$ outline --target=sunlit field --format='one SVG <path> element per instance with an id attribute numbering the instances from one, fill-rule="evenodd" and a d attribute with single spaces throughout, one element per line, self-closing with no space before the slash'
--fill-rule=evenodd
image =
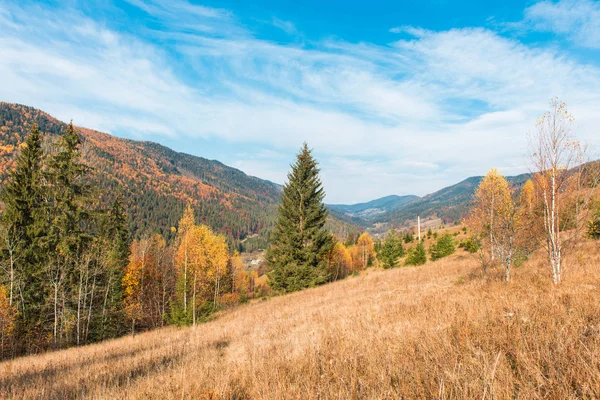
<path id="1" fill-rule="evenodd" d="M 505 284 L 501 269 L 484 276 L 475 258 L 461 250 L 445 259 L 419 267 L 404 267 L 386 271 L 370 268 L 363 275 L 313 289 L 250 304 L 216 315 L 213 321 L 191 328 L 168 328 L 89 346 L 17 359 L 0 364 L 0 393 L 2 398 L 125 398 L 129 399 L 222 398 L 314 399 L 319 398 L 597 398 L 600 394 L 600 311 L 598 295 L 600 255 L 594 242 L 584 242 L 567 257 L 564 282 L 556 289 L 541 253 L 514 271 L 512 282 Z"/>

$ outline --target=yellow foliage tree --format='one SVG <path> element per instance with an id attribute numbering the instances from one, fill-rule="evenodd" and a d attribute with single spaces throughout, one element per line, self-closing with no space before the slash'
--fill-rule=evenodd
<path id="1" fill-rule="evenodd" d="M 177 251 L 175 260 L 181 276 L 182 276 L 183 283 L 182 296 L 184 313 L 187 313 L 188 287 L 188 269 L 190 261 L 190 238 L 191 232 L 195 224 L 195 219 L 193 210 L 190 204 L 188 204 L 183 216 L 178 224 L 176 240 Z"/>
<path id="2" fill-rule="evenodd" d="M 364 232 L 358 239 L 356 247 L 357 249 L 357 255 L 360 261 L 360 269 L 365 269 L 373 259 L 375 254 L 374 251 L 374 243 L 371 237 L 368 232 Z"/>
<path id="3" fill-rule="evenodd" d="M 231 266 L 232 288 L 232 293 L 237 293 L 241 295 L 247 295 L 249 288 L 249 276 L 245 271 L 243 261 L 237 251 L 235 251 L 231 258 L 230 262 Z"/>
<path id="4" fill-rule="evenodd" d="M 352 270 L 353 266 L 351 254 L 349 250 L 340 242 L 336 242 L 330 253 L 329 258 L 329 274 L 332 280 L 342 279 L 348 275 Z"/>
<path id="5" fill-rule="evenodd" d="M 7 352 L 12 341 L 12 337 L 14 330 L 14 326 L 16 314 L 16 310 L 10 303 L 8 292 L 4 286 L 0 286 L 0 359 L 2 359 L 5 352 Z"/>
<path id="6" fill-rule="evenodd" d="M 502 222 L 501 219 L 506 218 L 506 213 L 510 212 L 513 208 L 509 184 L 503 176 L 499 174 L 498 169 L 491 169 L 482 180 L 475 193 L 473 206 L 469 217 L 467 223 L 474 231 L 482 235 L 482 248 L 487 255 L 487 259 L 481 258 L 485 269 L 488 263 L 495 260 L 497 251 L 496 246 L 497 238 L 495 237 L 499 231 L 499 227 Z"/>
<path id="7" fill-rule="evenodd" d="M 216 307 L 221 292 L 221 281 L 226 275 L 228 259 L 228 250 L 225 238 L 212 232 L 210 228 L 204 225 L 182 225 L 181 235 L 176 256 L 176 262 L 180 274 L 182 274 L 183 284 L 184 314 L 187 314 L 187 297 L 191 294 L 192 301 L 191 314 L 192 324 L 196 325 L 199 306 L 212 297 L 214 307 Z M 185 222 L 186 215 L 181 220 Z"/>

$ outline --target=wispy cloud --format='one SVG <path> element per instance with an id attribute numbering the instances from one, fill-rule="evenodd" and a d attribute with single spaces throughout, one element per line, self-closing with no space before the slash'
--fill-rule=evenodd
<path id="1" fill-rule="evenodd" d="M 555 33 L 566 37 L 577 46 L 595 49 L 600 49 L 600 2 L 588 0 L 561 0 L 557 2 L 549 1 L 541 1 L 529 7 L 525 10 L 525 17 L 523 22 L 531 28 L 536 30 Z"/>
<path id="2" fill-rule="evenodd" d="M 319 155 L 330 201 L 343 202 L 364 200 L 393 192 L 423 194 L 471 175 L 482 174 L 491 166 L 503 166 L 508 174 L 524 168 L 525 133 L 555 94 L 572 104 L 577 115 L 586 117 L 578 126 L 582 135 L 597 141 L 595 128 L 600 122 L 600 67 L 571 60 L 555 47 L 531 46 L 484 28 L 467 28 L 436 32 L 409 26 L 391 29 L 403 38 L 386 46 L 329 39 L 304 45 L 276 43 L 256 37 L 236 19 L 234 12 L 194 5 L 181 0 L 175 2 L 128 0 L 131 5 L 140 9 L 155 24 L 120 29 L 74 8 L 51 8 L 31 2 L 0 4 L 0 74 L 3 78 L 2 99 L 38 106 L 63 119 L 74 118 L 78 124 L 122 135 L 141 137 L 145 134 L 172 136 L 192 141 L 197 137 L 217 141 L 225 148 L 222 159 L 256 175 L 278 180 L 284 179 L 289 161 L 280 154 L 292 155 L 306 139 Z M 230 149 L 252 145 L 267 149 L 263 157 L 239 156 Z M 290 33 L 297 31 L 292 22 L 272 20 Z"/>

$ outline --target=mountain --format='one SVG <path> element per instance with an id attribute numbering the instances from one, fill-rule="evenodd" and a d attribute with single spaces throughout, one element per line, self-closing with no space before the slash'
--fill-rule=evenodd
<path id="1" fill-rule="evenodd" d="M 226 235 L 233 241 L 239 241 L 250 235 L 263 234 L 272 226 L 279 199 L 280 185 L 251 176 L 217 161 L 177 152 L 156 143 L 123 139 L 93 130 L 77 127 L 83 142 L 81 149 L 84 161 L 93 168 L 92 179 L 99 188 L 98 198 L 107 203 L 116 195 L 122 195 L 127 204 L 131 222 L 131 229 L 136 235 L 158 232 L 167 236 L 172 235 L 171 228 L 176 225 L 187 202 L 192 204 L 199 220 Z M 35 108 L 14 104 L 0 103 L 0 188 L 14 162 L 14 156 L 35 121 L 42 132 L 52 141 L 66 128 L 66 124 Z"/>
<path id="2" fill-rule="evenodd" d="M 404 206 L 380 215 L 373 222 L 384 222 L 393 223 L 397 225 L 404 226 L 414 222 L 419 215 L 424 219 L 436 217 L 440 218 L 446 222 L 459 221 L 469 210 L 472 198 L 483 177 L 481 176 L 474 176 L 466 179 L 454 185 L 445 188 L 417 199 Z M 514 188 L 519 188 L 530 178 L 530 174 L 522 174 L 517 176 L 505 177 Z"/>
<path id="3" fill-rule="evenodd" d="M 361 203 L 350 205 L 339 204 L 327 205 L 332 214 L 339 218 L 346 219 L 355 223 L 363 224 L 361 223 L 372 221 L 379 216 L 401 208 L 406 205 L 420 198 L 414 195 L 398 196 L 397 194 L 384 197 L 364 203 Z"/>

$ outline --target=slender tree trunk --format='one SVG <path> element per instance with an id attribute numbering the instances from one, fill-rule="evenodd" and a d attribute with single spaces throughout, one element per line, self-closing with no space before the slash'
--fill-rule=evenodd
<path id="1" fill-rule="evenodd" d="M 88 341 L 89 329 L 90 322 L 92 318 L 92 310 L 94 302 L 94 296 L 95 290 L 97 273 L 95 268 L 91 292 L 91 296 L 88 310 L 88 314 L 85 333 L 85 339 L 86 343 Z"/>
<path id="2" fill-rule="evenodd" d="M 81 300 L 83 281 L 83 273 L 84 272 L 80 271 L 80 276 L 78 292 L 77 311 L 76 333 L 76 344 L 79 345 L 80 343 L 80 332 L 81 310 Z"/>
<path id="3" fill-rule="evenodd" d="M 193 298 L 192 310 L 193 314 L 193 326 L 197 325 L 196 324 L 196 289 L 197 285 L 196 283 L 197 279 L 197 275 L 195 271 L 194 271 Z"/>
<path id="4" fill-rule="evenodd" d="M 213 305 L 213 309 L 216 309 L 217 305 L 217 300 L 218 294 L 220 287 L 220 271 L 218 267 L 217 269 L 216 278 L 216 282 L 215 289 Z"/>
<path id="5" fill-rule="evenodd" d="M 58 321 L 58 282 L 54 282 L 54 324 L 53 335 L 55 347 L 57 344 Z"/>
<path id="6" fill-rule="evenodd" d="M 188 247 L 187 238 L 187 234 L 186 232 L 185 242 L 185 246 L 184 267 L 184 300 L 184 312 L 187 316 L 187 277 L 188 257 Z"/>
<path id="7" fill-rule="evenodd" d="M 13 302 L 14 274 L 14 257 L 12 248 L 9 248 L 9 252 L 10 270 L 10 286 L 9 303 L 12 307 Z"/>

